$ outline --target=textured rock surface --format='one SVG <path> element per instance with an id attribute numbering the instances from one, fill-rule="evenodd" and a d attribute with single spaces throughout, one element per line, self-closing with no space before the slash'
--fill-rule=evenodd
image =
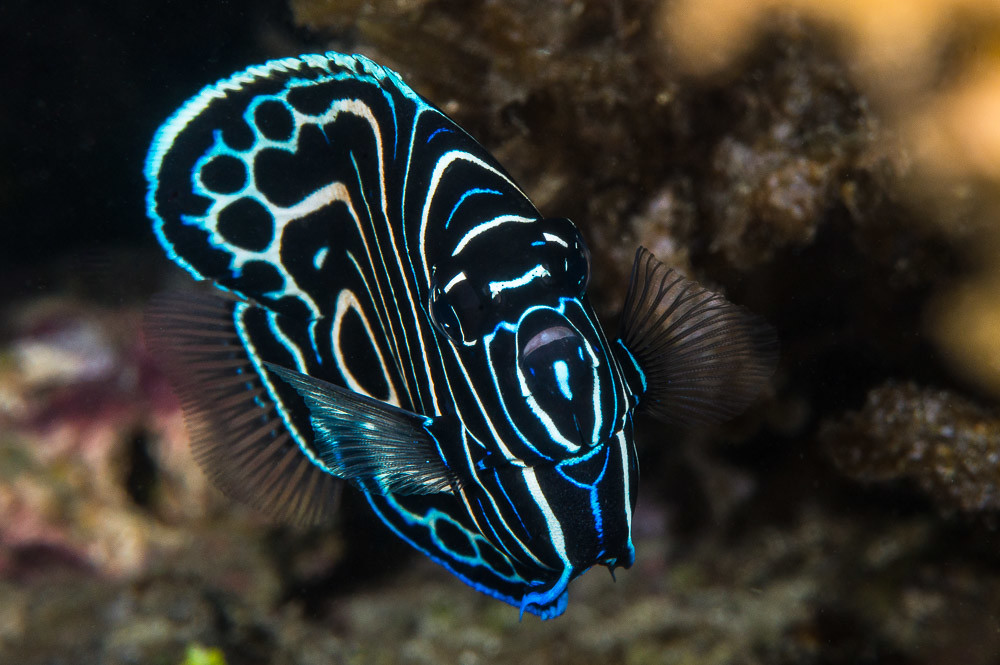
<path id="1" fill-rule="evenodd" d="M 862 480 L 872 481 L 902 478 L 912 479 L 944 508 L 968 511 L 997 511 L 1000 507 L 1000 418 L 997 414 L 951 392 L 919 388 L 916 384 L 889 383 L 871 390 L 863 409 L 829 425 L 822 433 L 839 467 L 847 473 Z"/>

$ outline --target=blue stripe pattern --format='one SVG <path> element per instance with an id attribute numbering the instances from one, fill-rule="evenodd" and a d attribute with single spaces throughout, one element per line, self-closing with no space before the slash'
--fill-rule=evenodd
<path id="1" fill-rule="evenodd" d="M 199 280 L 209 280 L 238 299 L 231 313 L 239 338 L 277 414 L 273 426 L 288 431 L 301 454 L 327 473 L 350 461 L 332 456 L 329 442 L 320 442 L 303 396 L 269 369 L 269 362 L 428 418 L 451 484 L 448 491 L 404 494 L 381 476 L 355 480 L 374 511 L 396 534 L 475 589 L 547 619 L 566 609 L 568 582 L 595 564 L 629 567 L 635 558 L 630 529 L 638 474 L 631 422 L 635 397 L 586 296 L 590 257 L 577 229 L 566 219 L 542 217 L 504 169 L 474 140 L 391 71 L 363 57 L 331 53 L 268 61 L 206 88 L 182 106 L 158 131 L 146 162 L 148 209 L 156 236 L 170 258 Z"/>

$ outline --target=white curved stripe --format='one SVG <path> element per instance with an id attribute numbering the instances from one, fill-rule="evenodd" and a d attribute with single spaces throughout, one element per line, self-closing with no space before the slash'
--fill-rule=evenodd
<path id="1" fill-rule="evenodd" d="M 568 243 L 562 239 L 557 235 L 546 232 L 542 234 L 544 239 L 548 242 L 553 242 L 558 244 L 565 248 L 568 248 Z"/>
<path id="2" fill-rule="evenodd" d="M 625 517 L 627 525 L 627 532 L 629 535 L 629 540 L 631 543 L 632 510 L 632 506 L 629 471 L 628 450 L 629 443 L 625 438 L 625 433 L 624 429 L 620 429 L 615 435 L 618 440 L 621 453 L 624 499 Z"/>
<path id="3" fill-rule="evenodd" d="M 307 440 L 288 414 L 280 397 L 272 382 L 269 374 L 265 372 L 261 362 L 259 352 L 251 340 L 243 318 L 245 314 L 252 307 L 248 303 L 240 302 L 235 305 L 233 314 L 236 332 L 242 344 L 247 351 L 247 355 L 266 390 L 271 401 L 280 407 L 275 410 L 291 436 L 298 446 L 300 450 L 312 463 L 328 472 L 332 472 L 330 468 L 320 459 L 316 456 L 305 442 Z"/>
<path id="4" fill-rule="evenodd" d="M 508 223 L 530 223 L 538 220 L 517 215 L 503 215 L 478 224 L 474 227 L 463 236 L 452 252 L 451 256 L 457 256 L 474 238 L 503 224 Z"/>
<path id="5" fill-rule="evenodd" d="M 527 385 L 526 377 L 518 364 L 516 368 L 516 374 L 522 395 L 531 410 L 544 427 L 551 441 L 559 445 L 572 455 L 578 454 L 582 446 L 567 439 L 560 431 L 546 410 L 540 406 Z M 595 374 L 593 383 L 597 384 L 597 378 Z M 596 388 L 589 394 L 597 394 Z M 522 433 L 522 439 L 527 440 Z M 594 408 L 599 409 L 599 405 Z"/>
<path id="6" fill-rule="evenodd" d="M 522 275 L 511 280 L 499 281 L 491 281 L 488 285 L 492 297 L 496 297 L 500 293 L 505 290 L 520 287 L 528 284 L 535 279 L 549 276 L 550 272 L 545 268 L 539 264 Z"/>
<path id="7" fill-rule="evenodd" d="M 416 319 L 423 310 L 416 301 L 411 283 L 403 269 L 405 257 L 408 253 L 404 242 L 402 248 L 396 236 L 395 225 L 389 216 L 385 175 L 387 162 L 389 158 L 384 149 L 380 127 L 367 105 L 362 105 L 365 113 L 358 113 L 370 123 L 375 138 L 379 172 L 379 189 L 381 208 L 384 218 L 388 222 L 384 226 L 388 233 L 392 251 L 389 262 L 386 261 L 387 253 L 382 247 L 374 228 L 378 220 L 370 214 L 373 236 L 382 267 L 381 275 L 386 276 L 395 311 L 402 316 L 402 310 L 399 306 L 392 280 L 389 275 L 395 273 L 400 275 L 414 325 L 408 326 L 404 320 L 399 327 L 405 348 L 411 349 L 412 345 L 409 339 L 409 330 L 415 330 L 425 367 L 429 366 L 422 328 Z M 422 383 L 416 375 L 416 363 L 408 363 L 415 380 L 411 387 L 405 376 L 406 368 L 400 369 L 409 388 L 409 396 L 415 406 L 422 402 Z M 428 371 L 425 376 L 436 415 L 440 413 L 437 396 L 433 386 L 433 378 Z M 387 328 L 395 339 L 395 328 L 390 324 L 399 318 L 391 316 L 392 312 L 386 306 L 385 315 L 388 324 Z M 362 230 L 361 236 L 364 241 L 371 265 L 375 267 L 367 241 Z M 388 302 L 382 294 L 380 285 L 380 297 L 384 305 Z M 376 271 L 376 283 L 378 283 L 378 271 Z M 398 348 L 398 341 L 393 344 Z"/>
<path id="8" fill-rule="evenodd" d="M 520 549 L 536 564 L 543 567 L 547 567 L 531 550 L 528 545 L 517 536 L 514 530 L 508 526 L 507 521 L 503 519 L 501 511 L 492 492 L 481 492 L 488 500 L 493 512 L 504 526 L 507 535 L 516 542 Z M 468 431 L 463 431 L 463 444 L 468 472 L 472 478 L 476 478 L 477 485 L 484 487 L 478 479 L 477 469 L 471 455 L 471 449 L 469 443 L 469 435 Z M 476 516 L 477 511 L 474 511 L 466 492 L 462 491 L 458 495 L 465 506 L 469 516 L 478 527 Z M 502 542 L 494 543 L 497 548 L 517 560 L 521 560 L 510 552 Z"/>
<path id="9" fill-rule="evenodd" d="M 346 252 L 347 257 L 355 269 L 376 310 L 376 314 L 380 319 L 385 338 L 391 349 L 392 357 L 397 360 L 397 370 L 399 370 L 399 376 L 403 382 L 403 387 L 412 402 L 413 392 L 410 383 L 410 377 L 398 367 L 402 357 L 399 346 L 399 341 L 390 325 L 387 314 L 387 308 L 384 306 L 380 308 L 375 304 L 375 294 L 360 264 L 351 252 Z"/>
<path id="10" fill-rule="evenodd" d="M 593 394 L 594 418 L 594 425 L 591 434 L 591 445 L 597 445 L 600 441 L 600 434 L 603 424 L 603 396 L 601 393 L 602 382 L 599 375 L 600 371 L 600 357 L 590 344 L 585 342 L 584 345 L 591 359 L 592 374 L 594 387 Z M 584 336 L 584 340 L 588 339 Z"/>
<path id="11" fill-rule="evenodd" d="M 296 368 L 299 372 L 308 373 L 309 369 L 306 364 L 304 356 L 299 348 L 281 329 L 278 324 L 278 313 L 272 310 L 267 310 L 267 317 L 269 329 L 279 343 L 293 356 Z"/>
<path id="12" fill-rule="evenodd" d="M 439 111 L 430 106 L 421 98 L 413 92 L 412 98 L 416 106 L 410 131 L 409 142 L 407 146 L 400 211 L 400 227 L 403 231 L 403 244 L 400 248 L 393 235 L 399 270 L 407 289 L 408 300 L 416 331 L 425 370 L 424 377 L 428 385 L 433 406 L 433 415 L 440 415 L 442 411 L 438 402 L 437 389 L 431 369 L 432 365 L 428 356 L 428 348 L 424 338 L 424 329 L 420 322 L 428 319 L 428 313 L 425 304 L 416 302 L 410 287 L 410 278 L 416 278 L 417 270 L 413 264 L 415 253 L 409 247 L 410 238 L 407 232 L 410 226 L 406 216 L 407 200 L 410 195 L 409 178 L 416 136 L 421 117 L 427 111 L 440 115 Z M 426 256 L 422 253 L 416 256 L 426 276 L 428 272 Z M 438 350 L 438 361 L 441 361 L 441 350 L 432 332 L 430 338 Z M 411 361 L 409 365 L 416 379 L 416 363 Z M 424 282 L 429 293 L 429 277 Z M 403 89 L 410 90 L 403 84 Z M 408 271 L 403 268 L 409 266 Z"/>
<path id="13" fill-rule="evenodd" d="M 355 171 L 359 179 L 359 192 L 369 213 L 371 238 L 366 235 L 366 229 L 352 207 L 352 214 L 360 237 L 364 246 L 368 261 L 373 270 L 373 276 L 382 308 L 383 328 L 392 339 L 398 358 L 399 341 L 396 327 L 392 325 L 399 319 L 391 315 L 394 311 L 400 313 L 391 274 L 399 272 L 412 312 L 414 300 L 411 287 L 402 270 L 399 244 L 396 239 L 394 226 L 391 222 L 385 225 L 393 251 L 390 255 L 381 246 L 374 226 L 380 221 L 378 215 L 373 215 L 366 199 L 358 170 L 355 162 Z M 370 125 L 375 146 L 379 174 L 379 199 L 381 215 L 388 221 L 388 208 L 385 172 L 388 158 L 384 148 L 380 126 L 369 106 L 360 100 L 342 100 L 334 105 L 321 117 L 321 122 L 334 122 L 340 112 L 347 112 L 362 118 Z M 407 391 L 412 401 L 420 402 L 421 382 L 417 379 L 411 387 L 405 371 L 401 369 L 402 378 L 408 387 Z M 411 348 L 406 322 L 398 326 L 402 339 L 403 348 Z M 419 325 L 415 325 L 419 343 L 426 362 L 426 353 L 423 349 L 424 343 Z M 432 390 L 433 399 L 437 413 L 437 399 Z M 398 396 L 393 386 L 393 394 L 398 406 Z M 370 245 L 374 243 L 374 254 Z"/>
<path id="14" fill-rule="evenodd" d="M 569 381 L 569 370 L 566 361 L 559 360 L 552 364 L 555 373 L 558 387 L 565 399 L 572 401 L 573 397 Z"/>
<path id="15" fill-rule="evenodd" d="M 426 233 L 431 205 L 437 188 L 446 169 L 456 160 L 463 160 L 477 165 L 505 181 L 516 191 L 521 193 L 520 189 L 504 174 L 486 162 L 465 151 L 452 150 L 443 154 L 436 163 L 427 189 L 428 195 L 424 203 L 419 230 L 419 249 L 424 265 L 425 278 L 430 284 L 430 273 L 426 258 Z M 527 218 L 521 218 L 528 222 Z"/>
<path id="16" fill-rule="evenodd" d="M 464 271 L 460 272 L 447 283 L 442 289 L 443 293 L 448 293 L 455 285 L 467 279 L 467 277 Z"/>
<path id="17" fill-rule="evenodd" d="M 362 224 L 360 217 L 354 216 L 355 225 L 371 270 L 375 288 L 369 283 L 364 270 L 351 252 L 347 252 L 348 257 L 354 266 L 374 307 L 386 338 L 391 347 L 396 359 L 402 358 L 400 351 L 400 342 L 396 329 L 393 324 L 397 322 L 397 317 L 392 316 L 390 311 L 398 308 L 389 306 L 384 289 L 388 288 L 393 304 L 395 300 L 395 291 L 375 228 L 376 219 L 365 196 L 361 175 L 352 154 L 351 161 L 354 166 L 358 189 L 368 215 L 369 225 Z M 407 373 L 396 363 L 403 383 L 412 402 L 414 392 Z M 366 230 L 371 232 L 381 266 L 381 271 L 376 267 Z M 405 325 L 402 329 L 404 348 L 407 343 Z M 387 282 L 384 288 L 380 278 L 380 276 Z M 380 161 L 380 170 L 384 169 Z"/>
<path id="18" fill-rule="evenodd" d="M 528 490 L 543 516 L 546 522 L 551 543 L 556 553 L 566 566 L 571 567 L 566 551 L 565 540 L 561 525 L 551 508 L 537 480 L 534 469 L 530 467 L 525 467 L 522 472 Z"/>
<path id="19" fill-rule="evenodd" d="M 498 403 L 509 426 L 523 444 L 536 453 L 542 454 L 511 416 L 497 373 L 497 364 L 492 356 L 494 339 L 501 328 L 514 335 L 516 340 L 517 331 L 524 318 L 534 311 L 547 309 L 557 312 L 569 321 L 566 312 L 567 305 L 577 301 L 563 298 L 557 308 L 539 305 L 530 307 L 521 313 L 517 323 L 513 324 L 502 322 L 494 332 L 486 336 L 484 341 L 487 357 L 487 367 L 491 375 L 494 387 L 499 397 Z M 545 413 L 530 394 L 525 377 L 519 366 L 515 364 L 515 372 L 522 397 L 526 397 L 529 407 L 542 422 L 545 429 L 555 438 L 551 439 L 571 452 L 579 451 L 580 446 L 569 441 L 560 435 L 552 420 Z M 499 447 L 509 461 L 520 466 L 524 466 L 524 461 L 514 456 L 497 434 L 482 404 L 476 397 L 480 408 L 487 421 Z M 466 380 L 475 394 L 467 373 Z M 570 327 L 575 328 L 570 322 Z"/>
<path id="20" fill-rule="evenodd" d="M 518 538 L 499 514 L 496 509 L 495 501 L 493 501 L 492 493 L 488 492 L 482 493 L 488 497 L 507 535 L 513 539 L 532 562 L 541 567 L 546 568 L 551 568 L 537 557 L 520 538 Z M 486 530 L 483 530 L 476 516 L 480 511 L 478 507 L 474 510 L 465 492 L 460 492 L 459 496 L 469 515 L 476 527 L 485 538 Z M 505 545 L 501 542 L 492 543 L 489 538 L 485 539 L 492 544 L 497 550 L 518 561 L 523 560 L 509 551 Z M 484 514 L 482 519 L 489 523 Z M 490 531 L 495 530 L 491 528 Z"/>
<path id="21" fill-rule="evenodd" d="M 497 431 L 485 406 L 479 397 L 478 392 L 466 370 L 464 363 L 453 346 L 449 344 L 448 348 L 454 357 L 455 365 L 460 369 L 469 392 L 475 401 L 479 411 L 493 438 L 493 442 L 499 451 L 508 462 L 517 465 L 523 465 L 524 461 L 514 455 Z M 460 419 L 467 420 L 461 409 L 461 405 L 466 401 L 457 399 L 457 394 L 452 387 L 450 379 L 445 373 L 449 391 L 456 396 L 453 400 Z M 487 363 L 493 372 L 492 364 Z M 499 403 L 505 407 L 501 398 Z"/>
<path id="22" fill-rule="evenodd" d="M 369 265 L 372 269 L 378 300 L 383 306 L 381 316 L 384 331 L 391 339 L 398 356 L 399 343 L 387 303 L 395 301 L 395 293 L 383 250 L 379 243 L 375 225 L 379 220 L 373 215 L 365 194 L 360 172 L 352 153 L 351 158 L 358 181 L 358 190 L 367 211 L 370 224 L 366 226 L 352 208 L 352 214 L 359 237 L 363 244 Z M 323 117 L 323 121 L 334 122 L 341 111 L 345 111 L 364 119 L 370 127 L 375 146 L 379 174 L 379 192 L 381 211 L 385 213 L 387 206 L 385 176 L 385 155 L 380 125 L 368 105 L 359 99 L 340 101 L 331 107 Z M 374 303 L 375 295 L 356 262 L 356 266 Z M 377 266 L 366 230 L 371 231 L 371 239 L 374 243 L 381 271 Z M 380 276 L 385 278 L 387 289 L 391 297 L 387 299 Z M 407 345 L 405 325 L 402 329 L 404 347 Z M 392 239 L 392 225 L 388 223 L 388 229 Z"/>
<path id="23" fill-rule="evenodd" d="M 376 341 L 374 332 L 355 294 L 348 289 L 342 289 L 338 294 L 331 333 L 331 340 L 334 359 L 349 388 L 356 392 L 378 400 L 386 401 L 395 406 L 400 406 L 398 395 L 388 368 L 379 346 Z M 375 395 L 371 395 L 351 372 L 347 364 L 340 342 L 343 321 L 348 311 L 355 311 L 361 320 L 370 343 L 375 351 L 384 377 L 389 388 L 389 396 L 387 400 Z"/>

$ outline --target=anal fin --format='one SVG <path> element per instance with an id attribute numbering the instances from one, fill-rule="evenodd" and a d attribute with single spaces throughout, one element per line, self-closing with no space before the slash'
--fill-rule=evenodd
<path id="1" fill-rule="evenodd" d="M 343 482 L 310 460 L 287 429 L 279 413 L 280 404 L 275 403 L 262 382 L 234 325 L 234 308 L 239 301 L 205 293 L 175 292 L 156 296 L 145 313 L 143 328 L 146 344 L 165 371 L 180 399 L 194 456 L 211 480 L 226 494 L 283 521 L 308 524 L 325 520 L 336 510 Z"/>
<path id="2" fill-rule="evenodd" d="M 778 344 L 774 329 L 760 317 L 681 275 L 658 260 L 641 246 L 637 251 L 622 317 L 621 342 L 635 360 L 645 388 L 639 403 L 644 410 L 662 420 L 682 424 L 704 424 L 721 422 L 741 412 L 757 395 L 773 373 L 778 357 Z"/>

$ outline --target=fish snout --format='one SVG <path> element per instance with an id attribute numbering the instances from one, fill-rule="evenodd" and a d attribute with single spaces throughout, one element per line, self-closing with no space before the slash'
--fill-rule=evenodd
<path id="1" fill-rule="evenodd" d="M 525 396 L 547 415 L 565 437 L 587 446 L 593 433 L 594 400 L 597 389 L 597 355 L 585 338 L 565 317 L 552 310 L 539 310 L 530 314 L 522 320 L 518 330 L 518 349 L 517 364 Z"/>

